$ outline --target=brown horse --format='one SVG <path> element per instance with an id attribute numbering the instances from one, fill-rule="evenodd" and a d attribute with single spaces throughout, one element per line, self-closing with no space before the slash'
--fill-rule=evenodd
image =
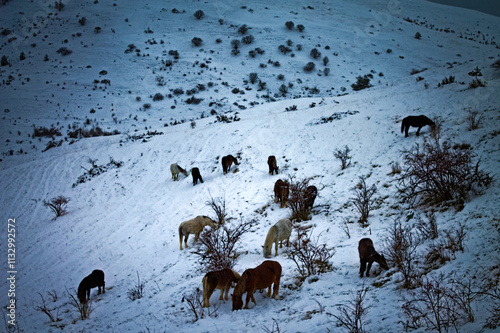
<path id="1" fill-rule="evenodd" d="M 312 209 L 318 191 L 316 186 L 310 185 L 312 186 L 308 186 L 305 191 L 305 205 L 308 210 Z"/>
<path id="2" fill-rule="evenodd" d="M 274 192 L 275 196 L 274 201 L 275 203 L 280 202 L 280 208 L 286 207 L 289 195 L 289 183 L 280 179 L 276 181 L 274 188 Z"/>
<path id="3" fill-rule="evenodd" d="M 368 266 L 366 272 L 366 277 L 369 277 L 369 272 L 374 261 L 379 263 L 380 267 L 386 270 L 389 269 L 388 265 L 384 256 L 375 251 L 372 240 L 369 238 L 364 238 L 359 241 L 358 249 L 360 260 L 360 277 L 362 278 L 368 262 Z"/>
<path id="4" fill-rule="evenodd" d="M 268 157 L 268 161 L 267 161 L 269 168 L 269 174 L 272 175 L 273 175 L 275 171 L 276 174 L 279 174 L 279 169 L 277 165 L 276 159 L 274 155 L 272 155 Z"/>
<path id="5" fill-rule="evenodd" d="M 227 155 L 222 158 L 222 162 L 223 172 L 224 176 L 228 171 L 229 173 L 232 164 L 239 165 L 239 164 L 236 158 L 231 155 Z"/>
<path id="6" fill-rule="evenodd" d="M 228 268 L 224 268 L 224 269 L 207 273 L 203 278 L 202 282 L 203 288 L 203 307 L 209 307 L 209 301 L 212 294 L 216 289 L 221 289 L 219 300 L 223 300 L 223 295 L 225 291 L 225 295 L 224 299 L 228 301 L 228 293 L 232 282 L 237 283 L 241 276 L 236 272 Z"/>
<path id="7" fill-rule="evenodd" d="M 79 299 L 82 304 L 86 303 L 89 298 L 90 300 L 90 292 L 91 288 L 98 287 L 98 294 L 101 294 L 101 286 L 102 288 L 102 292 L 105 293 L 105 289 L 104 272 L 101 270 L 94 270 L 92 273 L 84 278 L 79 285 L 77 295 Z"/>
<path id="8" fill-rule="evenodd" d="M 242 309 L 243 303 L 242 296 L 245 292 L 247 293 L 246 300 L 245 309 L 248 309 L 248 305 L 250 300 L 256 304 L 253 294 L 256 289 L 263 289 L 268 288 L 267 296 L 271 297 L 271 286 L 274 282 L 272 298 L 276 298 L 279 291 L 279 286 L 282 269 L 281 265 L 278 262 L 267 260 L 255 268 L 245 270 L 238 282 L 234 290 L 232 297 L 232 311 Z"/>
<path id="9" fill-rule="evenodd" d="M 417 116 L 409 116 L 405 117 L 402 121 L 401 128 L 401 133 L 405 132 L 405 137 L 408 137 L 408 133 L 410 126 L 413 127 L 418 127 L 416 134 L 416 136 L 419 136 L 419 133 L 422 127 L 429 125 L 432 129 L 435 125 L 435 123 L 430 119 L 424 115 L 421 115 Z"/>
<path id="10" fill-rule="evenodd" d="M 192 168 L 191 172 L 193 180 L 193 186 L 197 184 L 199 180 L 202 184 L 203 182 L 203 180 L 200 173 L 199 168 L 195 167 L 193 168 Z"/>

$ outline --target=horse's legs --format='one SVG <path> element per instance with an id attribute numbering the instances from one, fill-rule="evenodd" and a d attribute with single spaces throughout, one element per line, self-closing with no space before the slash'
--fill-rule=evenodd
<path id="1" fill-rule="evenodd" d="M 360 258 L 360 276 L 362 279 L 365 270 L 366 268 L 366 260 Z"/>
<path id="2" fill-rule="evenodd" d="M 197 242 L 199 238 L 201 232 L 199 232 L 195 234 L 195 238 L 194 241 Z"/>
<path id="3" fill-rule="evenodd" d="M 224 298 L 227 302 L 228 298 L 228 295 L 230 287 L 230 283 L 228 283 L 228 284 L 225 288 L 225 296 Z M 221 291 L 221 295 L 222 297 L 222 293 Z"/>
<path id="4" fill-rule="evenodd" d="M 255 304 L 255 300 L 253 298 L 253 293 L 250 291 L 247 292 L 246 302 L 244 308 L 245 309 L 249 309 L 248 305 L 251 299 Z"/>
<path id="5" fill-rule="evenodd" d="M 188 247 L 187 243 L 189 235 L 190 234 L 186 234 L 184 238 L 185 249 L 186 248 Z"/>
<path id="6" fill-rule="evenodd" d="M 267 296 L 267 297 L 271 297 L 271 284 L 268 289 Z"/>
<path id="7" fill-rule="evenodd" d="M 279 286 L 280 280 L 280 276 L 277 276 L 277 277 L 274 283 L 273 289 L 273 293 L 272 298 L 274 298 L 275 299 L 279 292 Z"/>
<path id="8" fill-rule="evenodd" d="M 369 260 L 368 265 L 366 273 L 366 277 L 369 277 L 369 272 L 373 263 L 373 261 L 370 261 Z"/>
<path id="9" fill-rule="evenodd" d="M 419 133 L 422 127 L 421 125 L 419 128 L 418 126 L 418 129 L 416 133 L 416 136 L 419 136 Z"/>
<path id="10" fill-rule="evenodd" d="M 275 256 L 278 256 L 278 241 L 276 241 L 275 244 Z"/>
<path id="11" fill-rule="evenodd" d="M 105 293 L 105 282 L 103 279 L 102 289 L 102 293 Z"/>
<path id="12" fill-rule="evenodd" d="M 405 137 L 408 137 L 408 133 L 409 129 L 410 126 L 405 126 Z"/>

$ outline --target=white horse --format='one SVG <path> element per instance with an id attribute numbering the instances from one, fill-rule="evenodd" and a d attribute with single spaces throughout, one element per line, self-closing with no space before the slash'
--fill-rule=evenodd
<path id="1" fill-rule="evenodd" d="M 195 242 L 197 242 L 200 234 L 207 225 L 215 229 L 217 228 L 217 223 L 209 217 L 205 216 L 197 216 L 196 218 L 183 222 L 179 226 L 179 232 L 180 250 L 183 250 L 182 241 L 184 235 L 184 244 L 187 249 L 187 241 L 190 234 L 195 234 Z"/>
<path id="2" fill-rule="evenodd" d="M 278 242 L 280 242 L 280 247 L 281 249 L 283 240 L 287 240 L 287 247 L 289 244 L 289 239 L 291 235 L 292 229 L 292 224 L 289 219 L 285 218 L 280 220 L 274 225 L 270 229 L 267 235 L 263 248 L 263 253 L 266 258 L 270 257 L 272 253 L 272 246 L 275 242 L 275 256 L 279 255 L 278 254 Z"/>
<path id="3" fill-rule="evenodd" d="M 170 165 L 170 170 L 172 174 L 172 179 L 177 182 L 179 173 L 183 173 L 185 176 L 189 176 L 188 175 L 187 171 L 180 167 L 178 164 L 174 163 Z"/>

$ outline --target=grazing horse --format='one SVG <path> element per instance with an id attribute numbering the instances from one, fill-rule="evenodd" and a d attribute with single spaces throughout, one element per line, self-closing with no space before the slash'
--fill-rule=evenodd
<path id="1" fill-rule="evenodd" d="M 275 245 L 275 256 L 279 255 L 278 254 L 278 243 L 280 243 L 280 248 L 282 248 L 282 244 L 283 240 L 287 240 L 287 247 L 289 244 L 289 239 L 291 235 L 292 229 L 292 224 L 290 220 L 286 218 L 280 220 L 274 225 L 270 229 L 268 233 L 263 247 L 263 251 L 264 257 L 268 258 L 271 257 L 272 252 L 272 248 L 273 242 Z"/>
<path id="2" fill-rule="evenodd" d="M 236 272 L 228 268 L 224 268 L 224 269 L 207 273 L 203 278 L 202 282 L 203 288 L 203 307 L 210 307 L 209 302 L 211 296 L 215 289 L 220 289 L 221 293 L 220 294 L 219 300 L 223 300 L 223 295 L 225 291 L 225 295 L 224 299 L 228 301 L 228 293 L 232 282 L 237 283 L 241 276 Z"/>
<path id="3" fill-rule="evenodd" d="M 239 165 L 239 164 L 236 158 L 231 155 L 227 155 L 222 158 L 222 164 L 223 172 L 224 176 L 228 171 L 229 173 L 232 164 Z"/>
<path id="4" fill-rule="evenodd" d="M 418 129 L 415 136 L 419 136 L 419 131 L 420 133 L 421 128 L 427 125 L 431 126 L 431 128 L 434 128 L 435 124 L 433 121 L 424 115 L 420 115 L 418 116 L 409 116 L 405 117 L 402 121 L 401 128 L 401 133 L 405 132 L 405 137 L 408 137 L 408 133 L 410 126 L 413 127 L 418 127 Z"/>
<path id="5" fill-rule="evenodd" d="M 193 180 L 193 186 L 197 184 L 198 180 L 202 183 L 204 182 L 202 178 L 200 173 L 199 168 L 195 167 L 193 168 L 192 168 L 191 172 Z"/>
<path id="6" fill-rule="evenodd" d="M 102 292 L 105 293 L 105 289 L 104 272 L 101 270 L 94 270 L 91 274 L 85 277 L 80 283 L 78 288 L 77 295 L 79 299 L 82 304 L 86 303 L 90 297 L 90 292 L 91 288 L 98 287 L 98 294 L 101 294 L 101 286 L 102 288 Z"/>
<path id="7" fill-rule="evenodd" d="M 286 207 L 289 195 L 289 183 L 280 179 L 276 181 L 274 188 L 274 192 L 275 196 L 274 201 L 275 203 L 280 202 L 280 208 Z"/>
<path id="8" fill-rule="evenodd" d="M 182 222 L 179 226 L 179 232 L 180 250 L 183 250 L 182 244 L 182 240 L 184 236 L 184 244 L 187 249 L 187 241 L 190 234 L 195 234 L 195 242 L 197 242 L 200 234 L 207 225 L 213 228 L 217 228 L 217 223 L 209 217 L 205 216 L 197 216 L 196 218 L 186 221 Z"/>
<path id="9" fill-rule="evenodd" d="M 364 238 L 359 241 L 358 249 L 360 260 L 360 277 L 362 278 L 367 264 L 368 262 L 368 266 L 366 272 L 366 277 L 369 277 L 369 272 L 374 261 L 379 263 L 380 267 L 386 270 L 389 269 L 388 265 L 384 256 L 375 251 L 372 240 L 369 238 Z"/>
<path id="10" fill-rule="evenodd" d="M 312 186 L 308 186 L 305 191 L 305 207 L 310 210 L 313 207 L 316 196 L 318 191 L 316 186 L 310 185 Z"/>
<path id="11" fill-rule="evenodd" d="M 267 260 L 255 268 L 245 270 L 234 289 L 232 296 L 232 311 L 242 309 L 243 303 L 242 296 L 245 292 L 247 293 L 246 300 L 245 309 L 248 309 L 248 305 L 251 300 L 256 304 L 253 294 L 256 289 L 263 289 L 268 288 L 267 296 L 271 297 L 271 285 L 274 283 L 272 298 L 276 298 L 279 291 L 279 286 L 282 269 L 281 265 L 278 262 Z"/>
<path id="12" fill-rule="evenodd" d="M 177 182 L 179 173 L 183 173 L 186 177 L 188 175 L 187 171 L 180 167 L 178 164 L 174 163 L 170 165 L 170 170 L 172 174 L 172 179 Z"/>
<path id="13" fill-rule="evenodd" d="M 279 169 L 277 165 L 276 159 L 274 155 L 272 155 L 268 157 L 268 161 L 267 161 L 269 168 L 269 174 L 272 175 L 273 175 L 275 171 L 276 174 L 279 174 Z"/>

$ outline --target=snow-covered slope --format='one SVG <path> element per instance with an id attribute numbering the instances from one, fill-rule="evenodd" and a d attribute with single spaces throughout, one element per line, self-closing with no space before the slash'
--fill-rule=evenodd
<path id="1" fill-rule="evenodd" d="M 390 163 L 402 161 L 402 151 L 428 138 L 429 130 L 425 127 L 419 137 L 400 134 L 400 120 L 410 114 L 423 114 L 443 121 L 443 139 L 472 145 L 484 170 L 499 180 L 499 72 L 490 66 L 499 58 L 500 52 L 492 42 L 499 34 L 499 18 L 471 11 L 420 1 L 400 1 L 396 7 L 383 1 L 359 1 L 297 2 L 146 2 L 68 2 L 60 13 L 48 5 L 10 1 L 4 7 L 0 28 L 13 31 L 0 39 L 0 55 L 6 55 L 11 65 L 1 67 L 0 99 L 2 104 L 0 177 L 3 220 L 16 219 L 17 317 L 18 328 L 25 331 L 108 331 L 250 332 L 272 330 L 275 319 L 282 332 L 321 332 L 338 330 L 333 316 L 339 304 L 348 304 L 357 291 L 368 286 L 366 327 L 367 331 L 399 332 L 403 330 L 401 307 L 405 293 L 394 268 L 382 273 L 375 263 L 376 277 L 359 279 L 358 240 L 370 236 L 381 251 L 393 221 L 409 212 L 399 200 Z M 214 293 L 210 303 L 220 305 L 215 314 L 196 321 L 182 297 L 201 287 L 202 271 L 192 248 L 180 252 L 177 233 L 178 224 L 197 215 L 214 215 L 206 204 L 210 197 L 225 198 L 230 222 L 257 220 L 257 226 L 243 237 L 236 269 L 240 273 L 263 262 L 261 246 L 270 226 L 291 212 L 273 203 L 274 181 L 291 176 L 300 179 L 307 177 L 320 189 L 311 221 L 313 236 L 337 250 L 331 261 L 334 270 L 295 288 L 296 266 L 284 253 L 275 258 L 284 267 L 279 300 L 272 300 L 256 293 L 257 304 L 249 310 L 232 312 L 230 302 L 221 303 Z M 498 272 L 498 187 L 496 181 L 484 195 L 471 199 L 462 211 L 442 210 L 435 214 L 441 232 L 463 222 L 467 227 L 466 250 L 437 271 L 466 277 L 477 270 L 493 279 Z M 89 319 L 80 321 L 67 296 L 92 269 L 105 270 L 107 293 L 97 296 L 92 291 L 93 309 Z M 372 212 L 364 229 L 359 223 L 349 223 L 350 239 L 345 231 L 345 221 L 356 221 L 357 213 L 350 201 L 360 177 L 370 175 L 366 183 L 377 185 L 381 206 Z M 200 168 L 205 183 L 193 186 L 189 177 L 172 182 L 169 164 Z M 70 128 L 99 126 L 108 131 L 119 130 L 119 135 L 72 140 L 66 135 Z M 124 164 L 74 186 L 93 160 L 104 166 L 111 158 Z M 242 47 L 239 55 L 231 55 L 231 39 L 242 39 L 237 29 L 247 23 L 256 41 Z M 67 214 L 56 219 L 43 202 L 60 195 L 70 198 Z M 484 299 L 474 303 L 477 320 L 462 327 L 463 331 L 479 331 L 487 316 L 488 302 Z M 34 309 L 54 290 L 59 299 L 47 303 L 62 320 L 51 324 L 45 314 Z M 343 171 L 333 152 L 347 144 L 351 148 L 353 165 Z M 484 115 L 483 127 L 468 132 L 465 118 L 470 107 Z M 51 138 L 32 138 L 33 126 L 58 127 L 64 136 Z M 236 171 L 223 176 L 219 160 L 228 153 L 240 158 Z M 487 87 L 468 90 L 469 72 L 479 66 Z M 137 273 L 146 286 L 144 298 L 131 302 L 126 293 L 137 284 Z M 372 73 L 371 88 L 357 91 L 351 88 L 357 77 Z M 268 155 L 276 155 L 282 175 L 269 177 L 266 163 Z M 197 105 L 185 103 L 187 91 L 202 83 L 206 88 L 193 94 L 204 101 Z M 244 83 L 254 71 L 267 87 L 259 92 L 257 84 Z M 292 39 L 294 56 L 281 54 L 277 48 Z M 1 306 L 7 305 L 8 283 L 0 285 Z M 286 30 L 286 21 L 305 25 L 304 32 Z M 162 132 L 143 141 L 131 137 L 151 131 Z M 236 116 L 240 121 L 220 122 L 216 115 Z M 323 55 L 316 61 L 308 54 L 315 46 Z M 317 69 L 305 74 L 303 66 L 313 60 Z M 454 75 L 455 83 L 437 87 L 443 79 Z M 48 142 L 61 140 L 61 145 L 43 152 Z M 266 52 L 253 58 L 247 52 L 259 47 Z M 63 57 L 56 51 L 64 46 L 74 52 Z M 203 39 L 202 47 L 191 46 L 193 36 Z M 200 21 L 192 16 L 199 8 L 206 14 Z M 185 94 L 167 97 L 175 88 L 182 88 Z M 285 96 L 278 91 L 282 83 L 290 87 Z M 163 93 L 164 101 L 151 101 L 155 93 Z M 132 43 L 140 52 L 124 53 Z M 167 51 L 177 50 L 180 58 L 176 61 Z M 4 236 L 0 242 L 2 254 L 7 249 Z M 335 113 L 340 119 L 321 123 Z M 174 61 L 163 71 L 162 60 Z M 87 20 L 83 26 L 77 22 L 83 15 Z M 27 59 L 18 60 L 22 51 Z"/>

